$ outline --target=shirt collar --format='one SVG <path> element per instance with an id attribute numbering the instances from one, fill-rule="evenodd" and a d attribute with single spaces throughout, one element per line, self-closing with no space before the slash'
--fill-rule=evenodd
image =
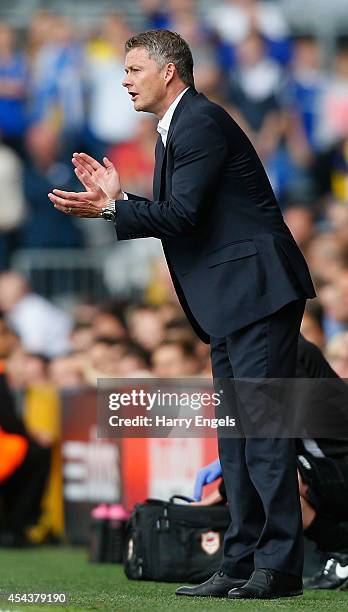
<path id="1" fill-rule="evenodd" d="M 181 99 L 186 92 L 190 88 L 188 87 L 180 93 L 171 104 L 162 118 L 158 123 L 157 130 L 161 136 L 163 144 L 165 145 L 172 118 L 175 110 Z"/>

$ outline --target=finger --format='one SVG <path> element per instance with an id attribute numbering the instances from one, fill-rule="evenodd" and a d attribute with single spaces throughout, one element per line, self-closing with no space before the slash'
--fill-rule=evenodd
<path id="1" fill-rule="evenodd" d="M 93 183 L 90 179 L 90 175 L 89 174 L 82 171 L 77 168 L 75 168 L 75 173 L 80 182 L 81 182 L 86 189 L 87 191 L 93 187 Z"/>
<path id="2" fill-rule="evenodd" d="M 78 167 L 86 171 L 92 176 L 94 172 L 93 168 L 90 164 L 86 162 L 82 159 L 79 157 L 77 156 L 72 158 L 72 162 L 75 167 Z"/>
<path id="3" fill-rule="evenodd" d="M 76 200 L 80 202 L 82 201 L 84 202 L 87 200 L 92 199 L 93 195 L 94 194 L 90 191 L 84 192 L 69 192 L 57 189 L 53 189 L 53 194 L 65 199 L 66 200 Z"/>
<path id="4" fill-rule="evenodd" d="M 103 166 L 96 160 L 92 157 L 85 153 L 81 152 L 82 153 L 78 153 L 74 154 L 74 157 L 76 157 L 90 164 L 95 171 Z"/>
<path id="5" fill-rule="evenodd" d="M 93 170 L 91 166 L 85 162 L 81 161 L 79 157 L 73 157 L 72 160 L 71 160 L 74 166 L 89 172 L 92 173 L 92 169 Z M 90 171 L 89 169 L 90 167 Z"/>
<path id="6" fill-rule="evenodd" d="M 57 204 L 54 204 L 54 208 L 59 211 L 65 214 L 73 216 L 75 215 L 78 216 L 77 209 L 73 209 L 69 210 L 66 206 L 61 206 Z"/>
<path id="7" fill-rule="evenodd" d="M 103 159 L 104 166 L 109 169 L 115 169 L 113 163 L 105 156 Z"/>
<path id="8" fill-rule="evenodd" d="M 48 196 L 50 200 L 53 204 L 58 206 L 63 207 L 65 213 L 69 208 L 73 209 L 75 207 L 81 207 L 81 202 L 76 200 L 67 200 L 51 193 Z"/>

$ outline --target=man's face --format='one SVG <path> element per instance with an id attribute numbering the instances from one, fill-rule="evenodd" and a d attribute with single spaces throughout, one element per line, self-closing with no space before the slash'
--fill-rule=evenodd
<path id="1" fill-rule="evenodd" d="M 156 114 L 160 113 L 166 95 L 165 66 L 161 69 L 153 59 L 149 57 L 147 50 L 139 47 L 132 50 L 126 55 L 125 64 L 125 69 L 126 75 L 122 84 L 128 91 L 134 104 L 135 111 L 144 111 Z"/>

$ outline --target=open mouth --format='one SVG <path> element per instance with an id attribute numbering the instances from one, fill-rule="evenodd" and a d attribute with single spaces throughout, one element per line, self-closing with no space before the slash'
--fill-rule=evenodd
<path id="1" fill-rule="evenodd" d="M 133 101 L 137 98 L 139 94 L 138 94 L 134 92 L 129 92 L 129 94 L 131 97 L 132 101 Z"/>

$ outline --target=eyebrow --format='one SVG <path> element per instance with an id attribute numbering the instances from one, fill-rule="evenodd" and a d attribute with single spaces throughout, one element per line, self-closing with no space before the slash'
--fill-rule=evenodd
<path id="1" fill-rule="evenodd" d="M 136 68 L 137 69 L 141 69 L 142 67 L 136 64 L 134 65 L 125 66 L 125 70 L 124 68 L 125 71 Z"/>

